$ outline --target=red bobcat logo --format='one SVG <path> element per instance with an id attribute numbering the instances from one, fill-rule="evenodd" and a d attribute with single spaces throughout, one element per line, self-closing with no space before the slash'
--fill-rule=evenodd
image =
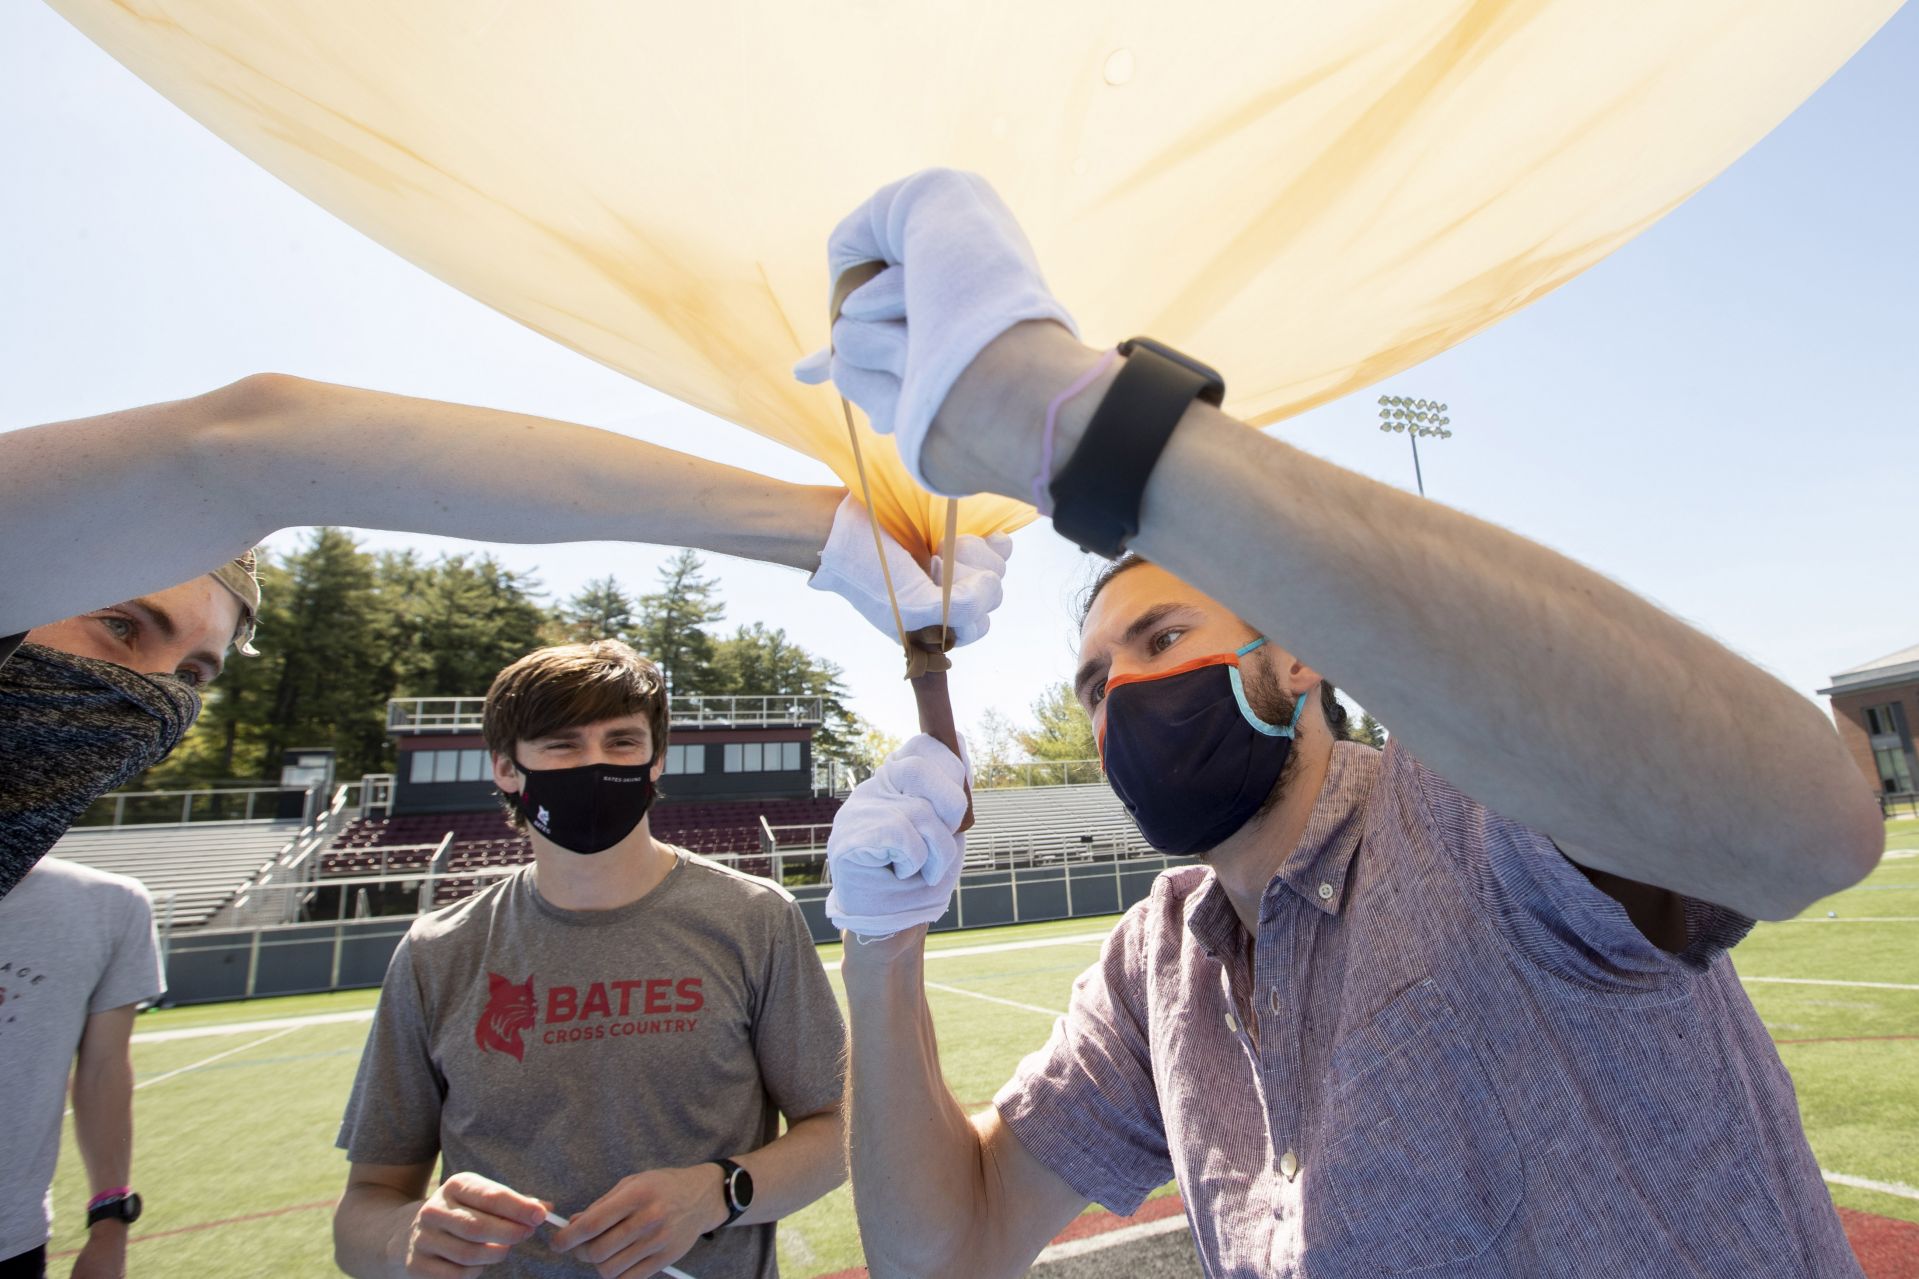
<path id="1" fill-rule="evenodd" d="M 524 983 L 516 984 L 490 971 L 487 975 L 489 987 L 488 1001 L 476 1024 L 475 1039 L 481 1051 L 505 1052 L 522 1062 L 524 1051 L 521 1034 L 536 1024 L 536 1000 L 532 975 Z"/>

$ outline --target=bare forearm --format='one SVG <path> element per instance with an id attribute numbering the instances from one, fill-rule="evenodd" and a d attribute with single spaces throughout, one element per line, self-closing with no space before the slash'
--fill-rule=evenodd
<path id="1" fill-rule="evenodd" d="M 777 1221 L 819 1199 L 845 1180 L 844 1133 L 839 1110 L 805 1117 L 776 1140 L 757 1150 L 734 1159 L 752 1176 L 754 1191 L 753 1203 L 736 1224 L 749 1225 Z"/>
<path id="2" fill-rule="evenodd" d="M 74 1132 L 75 1142 L 87 1171 L 91 1195 L 130 1184 L 133 1127 L 132 1110 L 133 1077 L 131 1063 L 123 1051 L 117 1059 L 110 1057 L 96 1064 L 83 1063 L 76 1069 L 73 1082 Z"/>
<path id="3" fill-rule="evenodd" d="M 942 1079 L 931 1016 L 923 993 L 923 928 L 863 947 L 848 937 L 843 968 L 849 1004 L 848 1132 L 855 1205 L 869 1266 L 875 1275 L 936 1275 L 966 1259 L 972 1274 L 989 1273 L 977 1250 L 984 1233 L 982 1149 L 978 1135 Z"/>
<path id="4" fill-rule="evenodd" d="M 0 629 L 22 629 L 183 581 L 213 568 L 280 527 L 332 524 L 520 543 L 613 540 L 681 545 L 806 569 L 814 568 L 843 490 L 789 484 L 593 428 L 517 414 L 261 374 L 205 396 L 0 435 Z M 64 574 L 37 573 L 35 564 L 68 565 Z"/>
<path id="5" fill-rule="evenodd" d="M 1256 432 L 1204 405 L 1193 406 L 1174 435 L 1146 491 L 1136 549 L 1220 600 L 1357 697 L 1436 771 L 1489 807 L 1546 833 L 1595 868 L 1771 917 L 1786 915 L 1866 873 L 1883 843 L 1878 817 L 1829 723 L 1807 699 L 1616 583 L 1515 534 L 1344 470 Z M 989 347 L 980 364 L 1004 361 L 997 385 L 954 407 L 965 427 L 1034 414 L 1045 386 L 1063 386 L 1090 357 L 1057 330 L 1015 352 Z M 1026 481 L 1018 449 L 1007 449 L 1008 464 L 973 458 L 989 488 L 1009 494 Z M 1061 416 L 1062 445 L 1075 445 L 1102 387 L 1096 387 Z"/>
<path id="6" fill-rule="evenodd" d="M 404 1259 L 396 1247 L 424 1202 L 387 1186 L 349 1185 L 334 1213 L 333 1224 L 335 1263 L 342 1272 L 358 1279 L 396 1279 L 404 1274 Z"/>

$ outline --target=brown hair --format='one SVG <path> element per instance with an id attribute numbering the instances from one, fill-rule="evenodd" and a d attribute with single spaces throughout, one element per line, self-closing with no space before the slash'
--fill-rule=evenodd
<path id="1" fill-rule="evenodd" d="M 1135 552 L 1128 551 L 1117 560 L 1105 564 L 1082 594 L 1077 609 L 1077 623 L 1082 632 L 1096 599 L 1114 579 L 1126 572 L 1151 562 Z M 1349 735 L 1349 715 L 1345 707 L 1338 699 L 1334 684 L 1322 676 L 1320 685 L 1322 710 L 1329 730 L 1335 741 L 1347 739 Z"/>
<path id="2" fill-rule="evenodd" d="M 619 640 L 602 640 L 591 643 L 556 646 L 536 650 L 510 665 L 497 676 L 486 697 L 483 724 L 488 751 L 514 760 L 517 743 L 608 719 L 635 714 L 646 716 L 655 758 L 667 747 L 669 716 L 663 678 L 658 666 Z"/>

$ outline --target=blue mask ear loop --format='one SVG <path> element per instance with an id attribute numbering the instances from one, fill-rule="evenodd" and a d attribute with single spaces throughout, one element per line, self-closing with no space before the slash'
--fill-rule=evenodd
<path id="1" fill-rule="evenodd" d="M 1235 661 L 1229 668 L 1229 678 L 1240 711 L 1244 719 L 1258 732 L 1271 737 L 1294 738 L 1310 692 L 1297 698 L 1291 720 L 1284 728 L 1265 721 L 1251 707 L 1245 695 L 1239 663 Z M 1235 658 L 1240 658 L 1266 644 L 1267 638 L 1262 636 L 1235 650 Z"/>

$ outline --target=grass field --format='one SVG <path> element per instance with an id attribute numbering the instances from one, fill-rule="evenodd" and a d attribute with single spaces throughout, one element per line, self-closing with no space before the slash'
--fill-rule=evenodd
<path id="1" fill-rule="evenodd" d="M 344 1181 L 345 1159 L 331 1144 L 368 1025 L 357 1019 L 186 1035 L 238 1024 L 372 1009 L 377 992 L 365 991 L 152 1011 L 136 1023 L 136 1182 L 147 1196 L 148 1214 L 135 1229 L 130 1271 L 142 1279 L 330 1275 L 329 1207 Z M 1735 953 L 1735 961 L 1795 1080 L 1811 1144 L 1827 1173 L 1884 1185 L 1884 1191 L 1837 1183 L 1832 1196 L 1843 1206 L 1919 1223 L 1919 1001 L 1919 820 L 1889 823 L 1891 855 L 1866 882 L 1815 906 L 1797 921 L 1763 925 Z M 984 1106 L 1024 1054 L 1041 1044 L 1112 917 L 947 934 L 932 939 L 928 973 L 947 1080 L 968 1107 Z M 781 1270 L 796 1277 L 836 1272 L 861 1261 L 850 1200 L 843 1188 L 781 1225 Z M 77 1249 L 86 1189 L 69 1131 L 53 1196 L 61 1212 L 50 1252 Z M 820 951 L 836 978 L 837 945 Z"/>

